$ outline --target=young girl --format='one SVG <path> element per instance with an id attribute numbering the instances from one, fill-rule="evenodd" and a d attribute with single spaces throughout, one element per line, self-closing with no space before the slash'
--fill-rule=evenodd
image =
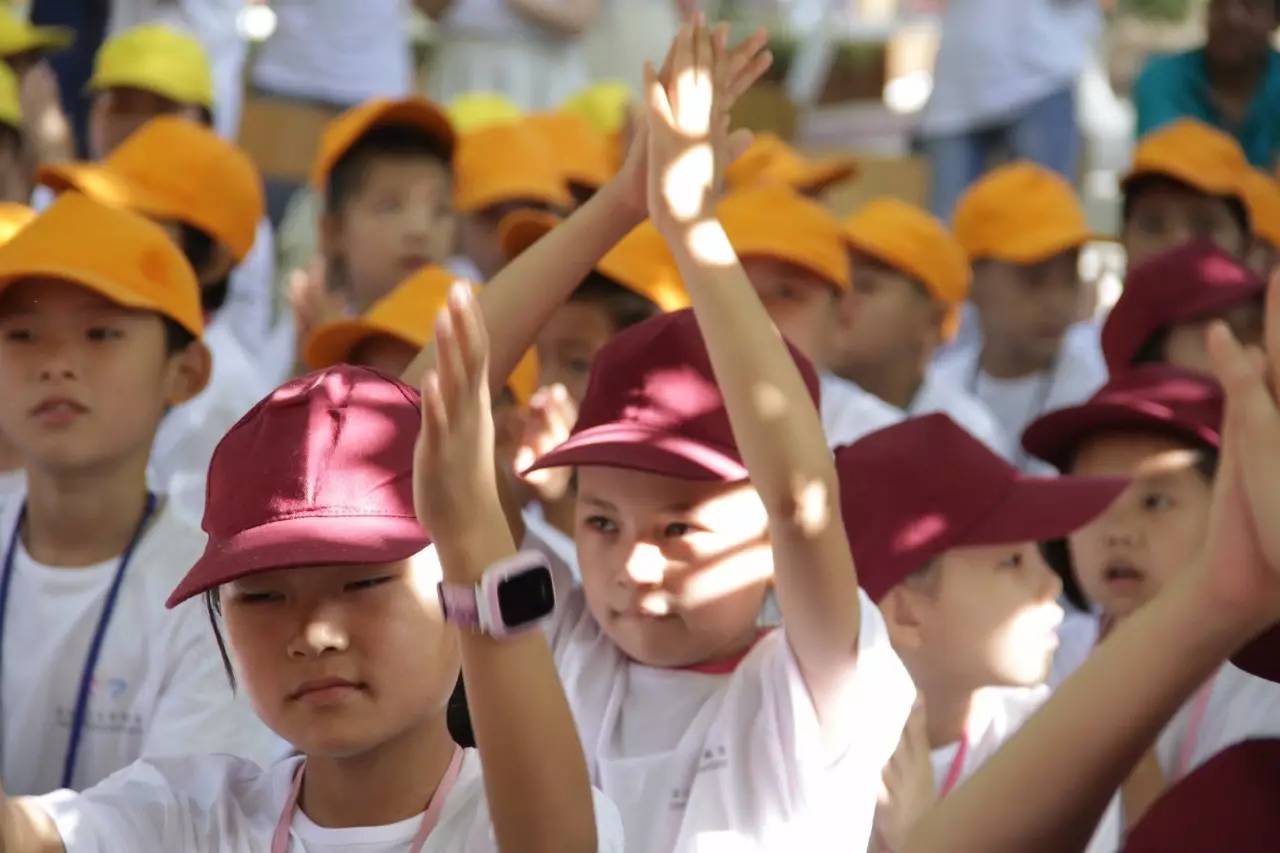
<path id="1" fill-rule="evenodd" d="M 880 770 L 897 742 L 914 692 L 873 605 L 861 595 L 839 512 L 834 468 L 815 405 L 817 376 L 776 332 L 714 213 L 724 146 L 713 79 L 722 79 L 721 54 L 699 19 L 678 36 L 668 85 L 649 70 L 648 212 L 673 253 L 695 308 L 651 319 L 618 335 L 599 352 L 572 438 L 538 462 L 536 467 L 575 466 L 579 485 L 576 533 L 584 590 L 572 594 L 553 631 L 553 649 L 580 728 L 594 779 L 619 803 L 632 851 L 827 849 L 834 843 L 855 850 L 867 845 Z M 756 623 L 770 585 L 775 588 L 786 628 L 761 635 Z"/>
<path id="2" fill-rule="evenodd" d="M 219 617 L 236 670 L 259 715 L 303 755 L 264 769 L 226 756 L 140 761 L 80 794 L 67 791 L 5 802 L 0 818 L 5 851 L 206 850 L 312 853 L 356 846 L 369 851 L 622 850 L 616 816 L 603 800 L 598 824 L 577 737 L 543 634 L 532 628 L 553 606 L 549 576 L 538 558 L 517 557 L 498 502 L 486 381 L 487 339 L 469 290 L 458 288 L 437 325 L 440 368 L 425 380 L 423 403 L 411 388 L 365 368 L 336 367 L 281 387 L 236 425 L 219 447 L 211 465 L 205 554 L 168 599 L 171 606 L 201 593 Z M 485 760 L 454 745 L 446 725 L 445 708 L 462 663 L 476 738 Z M 438 538 L 431 554 L 425 526 Z"/>

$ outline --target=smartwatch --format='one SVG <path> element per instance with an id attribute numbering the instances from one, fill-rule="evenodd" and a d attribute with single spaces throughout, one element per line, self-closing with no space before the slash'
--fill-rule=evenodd
<path id="1" fill-rule="evenodd" d="M 498 638 L 509 637 L 534 627 L 554 613 L 556 598 L 552 574 L 547 560 L 542 554 L 531 551 L 522 551 L 487 568 L 475 586 L 452 584 L 441 580 L 438 586 L 438 594 L 446 621 Z"/>

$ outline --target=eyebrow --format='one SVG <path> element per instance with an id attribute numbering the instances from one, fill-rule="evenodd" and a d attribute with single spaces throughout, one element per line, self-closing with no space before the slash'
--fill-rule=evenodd
<path id="1" fill-rule="evenodd" d="M 580 502 L 605 510 L 617 512 L 619 508 L 614 504 L 601 498 L 585 494 L 580 492 L 579 497 Z M 694 504 L 687 501 L 682 501 L 662 508 L 661 512 L 672 513 L 687 513 L 693 510 Z"/>

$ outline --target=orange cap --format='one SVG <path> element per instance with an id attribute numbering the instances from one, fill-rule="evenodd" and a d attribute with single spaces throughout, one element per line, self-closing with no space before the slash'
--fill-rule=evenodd
<path id="1" fill-rule="evenodd" d="M 666 312 L 680 310 L 689 306 L 690 302 L 674 261 L 663 239 L 651 222 L 645 221 L 626 235 L 597 263 L 595 270 L 612 281 L 644 297 Z M 517 210 L 504 217 L 500 225 L 501 239 L 504 251 L 509 259 L 518 255 L 563 221 L 554 215 L 534 210 Z"/>
<path id="2" fill-rule="evenodd" d="M 817 192 L 833 184 L 842 182 L 856 175 L 858 167 L 856 158 L 849 156 L 833 156 L 818 158 L 807 158 L 774 134 L 764 133 L 757 135 L 746 152 L 727 168 L 724 179 L 730 188 L 739 189 L 773 183 L 781 184 L 801 192 Z"/>
<path id="3" fill-rule="evenodd" d="M 81 285 L 126 308 L 151 311 L 171 319 L 198 338 L 203 334 L 203 323 L 198 282 L 188 261 L 163 229 L 137 214 L 107 206 L 78 193 L 68 191 L 0 248 L 0 289 L 25 278 L 54 278 Z"/>
<path id="4" fill-rule="evenodd" d="M 321 138 L 318 152 L 312 168 L 311 180 L 314 187 L 322 189 L 336 163 L 370 131 L 377 127 L 389 125 L 404 125 L 416 127 L 440 143 L 447 156 L 452 156 L 456 143 L 456 135 L 449 118 L 443 110 L 431 101 L 418 97 L 399 99 L 373 98 L 345 111 L 327 125 Z"/>
<path id="5" fill-rule="evenodd" d="M 844 221 L 844 235 L 853 248 L 897 269 L 920 281 L 934 298 L 951 307 L 943 329 L 950 337 L 958 320 L 958 307 L 968 296 L 971 278 L 971 268 L 964 249 L 942 222 L 922 209 L 892 197 L 884 197 L 869 202 L 854 215 Z"/>
<path id="6" fill-rule="evenodd" d="M 1241 178 L 1250 168 L 1242 148 L 1232 136 L 1197 120 L 1184 117 L 1149 133 L 1140 139 L 1134 153 L 1133 166 L 1123 182 L 1126 187 L 1131 181 L 1142 176 L 1155 175 L 1169 177 L 1210 195 L 1244 197 Z"/>
<path id="7" fill-rule="evenodd" d="M 374 336 L 387 335 L 421 350 L 431 339 L 435 316 L 446 306 L 451 286 L 460 279 L 447 269 L 432 265 L 421 269 L 402 282 L 386 296 L 376 302 L 360 317 L 335 321 L 320 326 L 311 333 L 304 345 L 304 360 L 310 369 L 320 369 L 347 361 L 358 345 Z M 535 391 L 538 371 L 536 359 L 531 349 L 513 371 L 508 384 L 520 404 L 524 405 Z"/>
<path id="8" fill-rule="evenodd" d="M 1005 165 L 991 171 L 972 185 L 959 199 L 953 217 L 955 234 L 971 261 L 990 259 L 1016 264 L 1034 264 L 1094 239 L 1077 196 L 1068 182 L 1055 172 L 1025 161 Z"/>
<path id="9" fill-rule="evenodd" d="M 11 202 L 0 202 L 0 245 L 7 243 L 23 228 L 36 218 L 36 213 L 33 209 L 23 204 Z"/>
<path id="10" fill-rule="evenodd" d="M 454 207 L 460 212 L 471 213 L 503 202 L 525 200 L 541 202 L 560 207 L 569 207 L 573 203 L 567 185 L 558 168 L 551 145 L 527 122 L 511 122 L 503 124 L 491 125 L 461 137 L 455 159 Z"/>
<path id="11" fill-rule="evenodd" d="M 1255 169 L 1251 169 L 1243 175 L 1242 184 L 1252 230 L 1255 236 L 1262 238 L 1276 248 L 1280 248 L 1280 182 L 1269 174 Z"/>
<path id="12" fill-rule="evenodd" d="M 525 121 L 549 143 L 561 174 L 570 182 L 597 189 L 607 182 L 616 171 L 614 167 L 615 157 L 607 137 L 596 130 L 582 116 L 564 112 L 546 112 L 528 116 Z"/>
<path id="13" fill-rule="evenodd" d="M 101 202 L 153 217 L 180 221 L 199 229 L 230 250 L 237 262 L 243 261 L 253 246 L 259 223 L 265 212 L 265 200 L 261 177 L 254 163 L 242 149 L 198 123 L 177 117 L 163 116 L 151 120 L 132 134 L 101 163 L 73 162 L 41 166 L 36 180 L 58 192 L 73 188 Z"/>
<path id="14" fill-rule="evenodd" d="M 719 205 L 718 215 L 732 245 L 740 257 L 763 256 L 795 264 L 821 277 L 840 290 L 848 289 L 850 282 L 848 257 L 840 224 L 826 208 L 781 185 L 775 184 L 734 192 Z"/>

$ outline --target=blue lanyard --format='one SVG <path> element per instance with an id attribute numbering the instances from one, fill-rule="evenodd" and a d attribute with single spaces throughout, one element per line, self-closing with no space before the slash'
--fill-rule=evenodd
<path id="1" fill-rule="evenodd" d="M 88 697 L 106 630 L 115 607 L 122 582 L 136 547 L 156 506 L 156 496 L 149 492 L 142 517 L 119 561 L 94 632 L 79 684 L 71 727 L 68 749 L 65 757 L 61 784 L 62 788 L 71 788 L 81 734 L 87 712 Z M 9 589 L 12 577 L 15 554 L 22 526 L 26 516 L 26 506 L 24 502 L 9 543 L 0 575 L 0 650 L 2 650 Z M 4 659 L 0 653 L 0 671 Z"/>

